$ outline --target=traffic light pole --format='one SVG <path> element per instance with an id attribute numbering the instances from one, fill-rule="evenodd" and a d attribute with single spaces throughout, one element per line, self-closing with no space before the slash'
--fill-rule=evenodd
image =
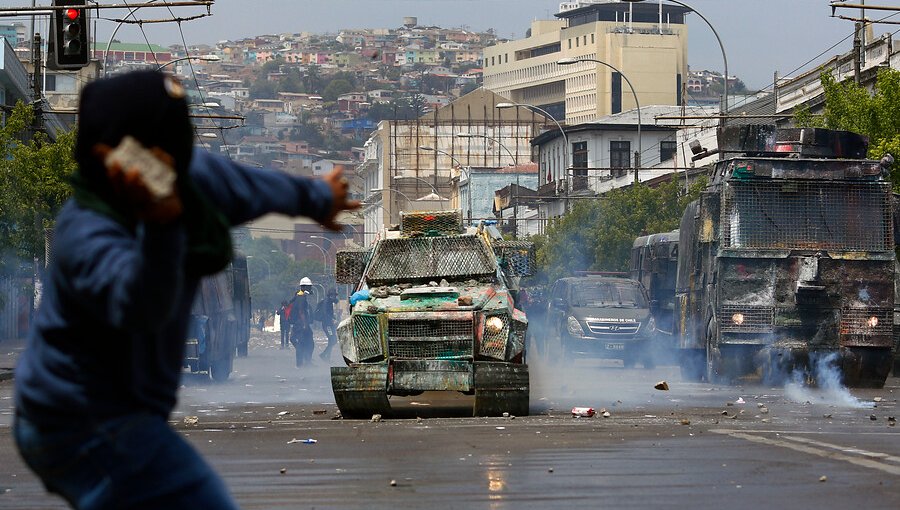
<path id="1" fill-rule="evenodd" d="M 33 71 L 32 76 L 33 98 L 32 105 L 34 112 L 34 117 L 32 123 L 32 137 L 37 133 L 43 131 L 43 106 L 42 102 L 43 78 L 42 54 L 41 49 L 41 37 L 36 32 L 33 36 L 32 57 Z"/>

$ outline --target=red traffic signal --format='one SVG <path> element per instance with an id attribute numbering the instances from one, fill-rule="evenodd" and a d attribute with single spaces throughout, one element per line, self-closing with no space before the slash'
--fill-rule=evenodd
<path id="1" fill-rule="evenodd" d="M 68 19 L 72 21 L 74 21 L 80 17 L 80 13 L 79 10 L 75 9 L 66 9 L 64 12 L 64 16 Z"/>

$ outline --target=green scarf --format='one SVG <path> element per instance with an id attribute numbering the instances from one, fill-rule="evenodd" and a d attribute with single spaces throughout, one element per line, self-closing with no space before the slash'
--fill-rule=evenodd
<path id="1" fill-rule="evenodd" d="M 188 243 L 186 261 L 186 271 L 188 275 L 199 277 L 217 273 L 226 267 L 232 258 L 232 245 L 228 222 L 224 215 L 210 203 L 189 179 L 179 180 L 178 187 L 184 210 L 182 216 L 188 236 Z M 71 179 L 75 201 L 82 207 L 93 210 L 110 218 L 132 231 L 136 228 L 137 220 L 121 210 L 97 193 L 80 173 L 75 173 Z"/>

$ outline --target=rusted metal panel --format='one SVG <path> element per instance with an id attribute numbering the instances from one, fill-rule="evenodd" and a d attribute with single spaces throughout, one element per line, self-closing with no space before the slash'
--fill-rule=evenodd
<path id="1" fill-rule="evenodd" d="M 470 391 L 473 387 L 473 365 L 469 362 L 445 360 L 393 360 L 391 369 L 390 392 L 417 391 Z"/>

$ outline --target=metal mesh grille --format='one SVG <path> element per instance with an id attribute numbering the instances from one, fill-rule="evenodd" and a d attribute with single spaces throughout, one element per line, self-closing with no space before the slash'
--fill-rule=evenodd
<path id="1" fill-rule="evenodd" d="M 763 332 L 770 332 L 773 330 L 774 318 L 774 307 L 741 305 L 722 305 L 719 311 L 718 320 L 719 331 L 726 332 L 746 333 Z"/>
<path id="2" fill-rule="evenodd" d="M 530 276 L 533 272 L 536 265 L 536 253 L 533 243 L 525 241 L 498 241 L 493 243 L 494 253 L 501 260 L 501 264 L 507 274 L 511 276 Z"/>
<path id="3" fill-rule="evenodd" d="M 461 233 L 462 223 L 461 211 L 456 210 L 452 211 L 416 212 L 401 213 L 401 230 L 405 235 L 409 235 L 417 233 L 429 233 L 433 232 L 442 235 L 453 235 Z"/>
<path id="4" fill-rule="evenodd" d="M 891 226 L 890 184 L 877 182 L 851 182 L 780 180 L 768 182 L 729 182 L 725 190 L 721 212 L 723 247 L 777 249 L 817 249 L 855 251 L 887 251 L 893 249 L 893 238 Z"/>
<path id="5" fill-rule="evenodd" d="M 454 320 L 428 319 L 400 320 L 393 319 L 388 322 L 389 349 L 390 355 L 394 357 L 416 359 L 452 359 L 472 357 L 473 324 L 471 320 Z"/>
<path id="6" fill-rule="evenodd" d="M 491 315 L 485 317 L 483 337 L 480 347 L 480 354 L 486 356 L 498 359 L 504 359 L 505 356 L 510 327 L 507 315 Z M 496 319 L 502 320 L 502 328 L 498 331 L 492 333 L 489 325 L 492 320 L 496 323 Z"/>
<path id="7" fill-rule="evenodd" d="M 496 269 L 495 259 L 480 239 L 474 236 L 447 236 L 392 239 L 386 239 L 380 242 L 376 248 L 367 276 L 370 285 L 375 286 L 426 278 L 439 279 L 468 278 L 493 274 Z"/>
<path id="8" fill-rule="evenodd" d="M 357 347 L 359 359 L 364 360 L 380 356 L 382 355 L 382 350 L 378 317 L 374 315 L 356 315 L 353 319 L 353 332 Z"/>
<path id="9" fill-rule="evenodd" d="M 335 259 L 335 277 L 336 283 L 343 284 L 354 284 L 358 283 L 364 271 L 370 251 L 365 249 L 360 249 L 356 250 L 341 250 L 336 252 Z"/>
<path id="10" fill-rule="evenodd" d="M 886 336 L 893 334 L 893 310 L 888 308 L 845 308 L 841 311 L 840 334 L 847 335 Z"/>

